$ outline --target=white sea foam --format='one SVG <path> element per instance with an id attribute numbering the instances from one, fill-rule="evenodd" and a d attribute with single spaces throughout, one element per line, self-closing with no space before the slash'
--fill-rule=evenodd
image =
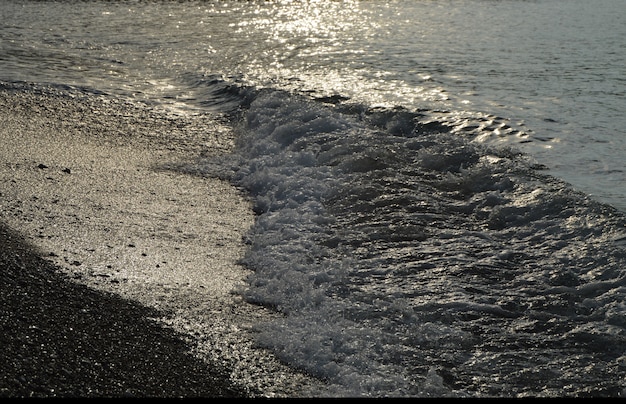
<path id="1" fill-rule="evenodd" d="M 512 351 L 518 359 L 507 360 L 511 372 L 499 386 L 486 387 L 494 394 L 541 392 L 525 386 L 524 371 L 543 362 L 563 384 L 580 368 L 601 357 L 606 366 L 588 379 L 605 377 L 620 350 L 593 343 L 585 360 L 559 371 L 558 355 L 567 355 L 568 347 L 602 339 L 619 345 L 626 337 L 619 324 L 623 308 L 615 302 L 623 298 L 625 250 L 615 247 L 624 227 L 624 217 L 613 209 L 596 203 L 563 183 L 532 170 L 524 157 L 505 149 L 486 148 L 441 127 L 439 131 L 426 131 L 415 113 L 398 133 L 381 124 L 380 111 L 353 106 L 332 107 L 278 91 L 263 91 L 254 96 L 241 128 L 237 154 L 220 161 L 200 160 L 194 169 L 227 177 L 252 193 L 257 214 L 244 263 L 255 271 L 244 294 L 249 301 L 275 308 L 285 315 L 283 320 L 258 326 L 259 342 L 275 351 L 281 359 L 328 381 L 327 395 L 462 396 L 481 388 L 480 377 L 495 377 L 502 356 L 475 356 L 480 351 Z M 596 324 L 594 334 L 573 331 L 586 323 Z M 536 354 L 526 354 L 536 337 L 544 341 Z M 389 124 L 409 112 L 384 113 Z"/>

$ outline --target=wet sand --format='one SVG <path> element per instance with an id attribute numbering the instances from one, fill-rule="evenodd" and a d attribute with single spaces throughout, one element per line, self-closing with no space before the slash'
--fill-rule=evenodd
<path id="1" fill-rule="evenodd" d="M 202 391 L 145 390 L 144 395 L 209 395 L 288 396 L 309 395 L 309 388 L 319 383 L 283 365 L 269 353 L 255 346 L 252 336 L 255 323 L 268 320 L 276 314 L 244 302 L 235 290 L 244 286 L 247 270 L 237 263 L 244 250 L 243 237 L 254 219 L 249 203 L 240 191 L 220 180 L 193 176 L 165 169 L 196 157 L 228 152 L 232 147 L 233 135 L 228 127 L 208 115 L 184 116 L 171 114 L 105 97 L 74 92 L 40 91 L 26 87 L 18 91 L 0 88 L 0 219 L 17 248 L 29 251 L 27 260 L 13 248 L 5 248 L 2 271 L 22 277 L 19 268 L 26 268 L 39 278 L 51 279 L 52 283 L 95 294 L 90 298 L 110 319 L 90 326 L 91 330 L 108 331 L 111 321 L 126 321 L 135 317 L 155 328 L 145 334 L 159 332 L 185 344 L 189 355 L 225 377 L 215 384 L 219 389 Z M 14 329 L 29 329 L 26 324 L 38 326 L 37 311 L 15 314 L 16 301 L 3 297 L 2 317 L 9 316 Z M 30 380 L 14 391 L 5 380 L 0 387 L 0 394 L 21 396 L 38 384 Z M 40 304 L 61 316 L 80 316 L 80 312 L 55 311 L 67 298 L 48 300 L 42 298 Z M 56 388 L 65 395 L 85 395 L 86 391 L 70 385 Z M 94 389 L 92 395 L 118 394 L 126 389 Z M 128 304 L 131 314 L 115 308 L 115 304 Z M 144 335 L 145 349 L 152 349 L 155 343 Z M 46 352 L 38 349 L 32 352 L 38 361 Z M 108 337 L 98 337 L 103 344 L 116 344 Z M 36 391 L 41 395 L 56 394 L 44 388 Z M 81 306 L 81 293 L 75 292 L 78 299 L 72 306 Z M 169 366 L 172 360 L 161 358 L 161 366 Z M 16 335 L 11 343 L 24 340 L 24 335 Z M 67 324 L 67 320 L 52 320 L 47 323 Z M 67 335 L 55 329 L 57 338 Z M 120 367 L 109 366 L 112 375 Z M 29 284 L 28 277 L 19 284 Z"/>

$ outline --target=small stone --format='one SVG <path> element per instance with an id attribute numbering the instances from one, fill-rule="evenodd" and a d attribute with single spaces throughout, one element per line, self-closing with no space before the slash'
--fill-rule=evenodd
<path id="1" fill-rule="evenodd" d="M 71 174 L 71 169 L 69 168 L 65 168 L 62 170 L 64 173 Z"/>
<path id="2" fill-rule="evenodd" d="M 45 165 L 46 164 L 40 163 L 37 167 L 40 169 L 45 169 L 49 167 Z"/>

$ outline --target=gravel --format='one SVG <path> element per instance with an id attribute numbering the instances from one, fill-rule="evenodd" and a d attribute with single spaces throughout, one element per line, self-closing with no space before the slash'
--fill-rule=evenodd
<path id="1" fill-rule="evenodd" d="M 226 369 L 208 364 L 190 354 L 190 347 L 172 330 L 161 326 L 151 319 L 161 316 L 156 310 L 142 306 L 134 302 L 69 281 L 57 267 L 45 260 L 17 233 L 0 225 L 0 352 L 0 396 L 11 397 L 246 397 L 245 393 L 231 384 Z"/>

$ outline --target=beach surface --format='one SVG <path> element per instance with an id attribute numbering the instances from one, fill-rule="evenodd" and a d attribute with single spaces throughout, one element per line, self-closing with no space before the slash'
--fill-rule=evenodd
<path id="1" fill-rule="evenodd" d="M 93 352 L 119 349 L 123 352 L 125 323 L 136 325 L 132 339 L 144 349 L 161 351 L 154 346 L 174 346 L 176 360 L 157 354 L 150 367 L 170 371 L 154 372 L 141 391 L 141 371 L 131 377 L 132 360 L 140 350 L 134 347 L 126 365 L 108 364 L 102 357 L 40 367 L 45 374 L 30 374 L 37 366 L 24 364 L 5 369 L 0 395 L 50 395 L 249 396 L 304 396 L 318 382 L 283 365 L 268 352 L 256 346 L 253 339 L 254 324 L 268 320 L 277 314 L 247 303 L 234 291 L 244 286 L 248 270 L 237 263 L 244 251 L 244 236 L 254 219 L 250 204 L 239 190 L 220 180 L 189 175 L 164 168 L 195 158 L 228 152 L 233 146 L 233 131 L 213 116 L 175 114 L 103 96 L 49 90 L 18 91 L 0 88 L 0 217 L 3 241 L 2 270 L 7 278 L 23 279 L 2 285 L 2 315 L 5 343 L 23 348 L 2 352 L 9 357 L 18 350 L 28 363 L 59 361 L 67 357 L 90 356 L 64 342 L 63 349 L 75 354 L 54 353 L 43 348 L 24 350 L 26 334 L 45 329 L 57 339 L 70 340 L 77 330 L 70 325 L 90 320 L 90 327 L 81 331 L 83 336 L 92 333 Z M 109 378 L 115 387 L 99 385 L 90 390 L 83 381 L 74 385 L 72 377 L 56 377 L 57 387 L 46 384 L 51 372 L 85 375 L 77 365 L 91 362 L 108 369 L 95 379 Z M 190 357 L 190 366 L 205 366 L 207 372 L 193 371 L 198 386 L 186 389 L 191 381 L 177 383 L 172 375 L 189 381 L 190 375 L 176 367 Z M 45 299 L 48 287 L 65 291 L 62 298 Z M 19 289 L 29 296 L 29 310 L 23 309 Z M 111 322 L 119 325 L 117 336 L 110 336 Z M 82 310 L 101 313 L 87 319 Z M 160 383 L 153 378 L 161 376 L 170 381 Z M 48 312 L 63 318 L 46 319 Z M 127 366 L 126 374 L 115 370 Z M 22 360 L 7 358 L 7 364 Z M 199 390 L 204 379 L 209 386 Z"/>

